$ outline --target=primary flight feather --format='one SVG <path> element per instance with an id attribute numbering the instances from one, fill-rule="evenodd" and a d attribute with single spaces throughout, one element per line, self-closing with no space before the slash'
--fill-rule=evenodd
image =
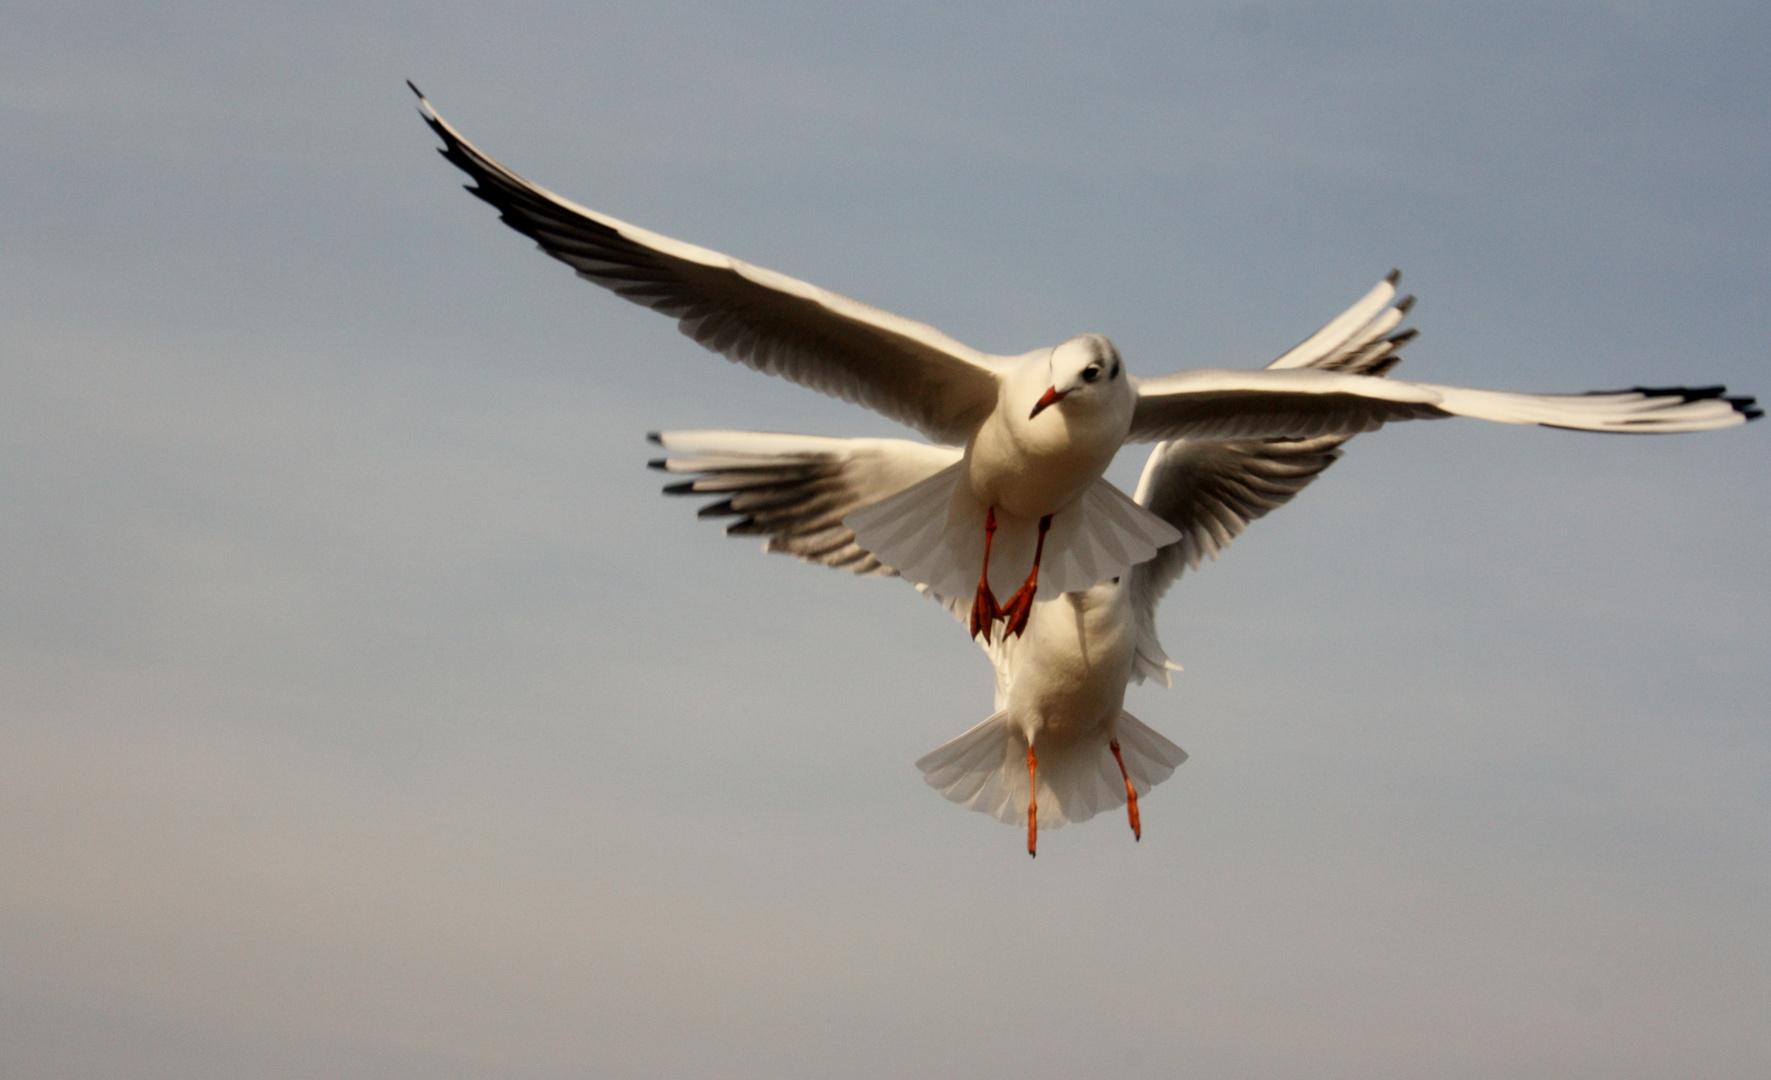
<path id="1" fill-rule="evenodd" d="M 1024 635 L 981 642 L 995 670 L 996 708 L 985 720 L 917 761 L 927 781 L 950 800 L 1008 823 L 1026 823 L 1028 853 L 1036 853 L 1038 833 L 1124 805 L 1134 835 L 1142 837 L 1138 798 L 1169 777 L 1188 755 L 1123 708 L 1126 687 L 1150 678 L 1167 686 L 1172 665 L 1157 635 L 1155 614 L 1162 597 L 1184 571 L 1216 556 L 1254 521 L 1291 500 L 1340 457 L 1346 435 L 1299 440 L 1190 438 L 1161 442 L 1149 455 L 1134 501 L 1173 526 L 1178 538 L 1124 576 L 1032 603 Z M 727 534 L 766 536 L 765 548 L 868 576 L 896 572 L 859 546 L 844 522 L 857 508 L 889 497 L 960 461 L 963 450 L 890 439 L 853 439 L 715 431 L 653 434 L 669 454 L 652 466 L 690 477 L 665 488 L 668 494 L 718 496 L 699 515 L 736 518 Z M 1361 340 L 1370 312 L 1358 306 L 1270 365 L 1317 368 L 1376 378 L 1400 360 L 1393 347 L 1373 348 Z M 937 596 L 950 611 L 964 619 L 965 599 Z M 1404 300 L 1383 317 L 1398 320 L 1408 305 Z"/>
<path id="2" fill-rule="evenodd" d="M 691 339 L 731 360 L 872 409 L 938 441 L 963 447 L 960 458 L 909 488 L 859 507 L 845 520 L 857 546 L 917 583 L 948 597 L 971 593 L 970 627 L 987 642 L 998 619 L 1010 636 L 1024 631 L 1034 599 L 1084 590 L 1153 557 L 1178 538 L 1173 526 L 1106 483 L 1102 474 L 1124 442 L 1182 438 L 1292 439 L 1353 435 L 1394 421 L 1454 416 L 1612 432 L 1692 431 L 1734 425 L 1758 414 L 1750 399 L 1726 397 L 1721 388 L 1634 390 L 1595 395 L 1534 395 L 1472 390 L 1375 378 L 1370 372 L 1412 335 L 1393 332 L 1407 308 L 1396 300 L 1394 273 L 1346 313 L 1264 371 L 1192 370 L 1143 381 L 1132 377 L 1111 340 L 1093 333 L 1015 357 L 983 354 L 930 327 L 775 272 L 587 210 L 522 178 L 467 141 L 418 93 L 421 116 L 443 141 L 442 155 L 471 177 L 471 192 L 498 210 L 503 220 L 584 278 L 674 319 Z"/>

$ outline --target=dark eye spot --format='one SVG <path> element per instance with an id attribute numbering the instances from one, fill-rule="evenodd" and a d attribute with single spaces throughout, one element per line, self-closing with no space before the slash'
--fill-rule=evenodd
<path id="1" fill-rule="evenodd" d="M 1115 361 L 1109 374 L 1109 379 L 1117 379 L 1120 373 L 1120 365 L 1118 361 Z"/>
<path id="2" fill-rule="evenodd" d="M 1098 364 L 1091 364 L 1082 371 L 1082 377 L 1085 382 L 1091 383 L 1097 380 L 1100 374 L 1100 368 Z"/>

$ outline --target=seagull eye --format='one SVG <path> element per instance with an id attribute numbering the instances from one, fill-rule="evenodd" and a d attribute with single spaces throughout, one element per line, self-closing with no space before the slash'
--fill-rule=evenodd
<path id="1" fill-rule="evenodd" d="M 1098 379 L 1101 370 L 1099 364 L 1092 364 L 1082 370 L 1081 374 L 1084 381 L 1091 383 Z"/>

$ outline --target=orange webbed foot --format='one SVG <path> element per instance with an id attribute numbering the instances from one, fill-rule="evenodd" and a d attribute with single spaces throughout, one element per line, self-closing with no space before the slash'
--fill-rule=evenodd
<path id="1" fill-rule="evenodd" d="M 981 582 L 976 593 L 970 619 L 970 630 L 974 638 L 981 637 L 985 644 L 990 643 L 992 623 L 1002 617 L 1003 612 L 986 583 Z"/>
<path id="2" fill-rule="evenodd" d="M 1046 535 L 1051 525 L 1052 515 L 1047 515 L 1039 521 L 1038 538 L 1032 568 L 1026 580 L 1010 600 L 1007 606 L 1001 609 L 1001 613 L 1008 621 L 1004 636 L 1018 636 L 1024 632 L 1038 585 L 1038 578 Z"/>
<path id="3" fill-rule="evenodd" d="M 1116 739 L 1112 739 L 1108 745 L 1117 763 L 1125 785 L 1127 796 L 1127 807 L 1130 826 L 1134 834 L 1134 842 L 1141 841 L 1141 823 L 1135 786 L 1131 780 L 1125 766 L 1120 747 Z"/>
<path id="4" fill-rule="evenodd" d="M 981 637 L 985 644 L 990 644 L 991 624 L 1002 616 L 1002 612 L 989 586 L 989 566 L 992 543 L 997 527 L 994 507 L 989 507 L 986 512 L 985 525 L 985 537 L 982 568 L 970 620 L 971 635 L 975 638 Z"/>
<path id="5" fill-rule="evenodd" d="M 1006 620 L 1004 631 L 1004 637 L 1019 636 L 1024 632 L 1029 618 L 1033 600 L 1034 590 L 1024 585 L 1000 610 L 1000 616 Z"/>

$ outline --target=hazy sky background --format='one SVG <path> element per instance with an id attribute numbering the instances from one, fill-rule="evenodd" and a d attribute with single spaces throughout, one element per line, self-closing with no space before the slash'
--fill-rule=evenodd
<path id="1" fill-rule="evenodd" d="M 910 763 L 991 711 L 989 666 L 955 623 L 907 588 L 762 556 L 658 493 L 644 431 L 698 426 L 891 435 L 883 419 L 712 358 L 658 317 L 576 280 L 466 195 L 413 110 L 408 76 L 473 140 L 528 177 L 593 207 L 924 320 L 983 350 L 1015 353 L 1089 330 L 1112 335 L 1135 372 L 1265 364 L 1400 266 L 1422 331 L 1399 375 L 1478 387 L 1562 391 L 1715 381 L 1771 397 L 1771 9 L 1762 4 L 953 3 L 115 4 L 23 1 L 0 6 L 0 840 L 0 1076 L 41 1078 L 1134 1077 L 1750 1078 L 1771 1074 L 1771 749 L 1767 704 L 1771 427 L 1641 440 L 1458 422 L 1403 425 L 1358 439 L 1324 479 L 1170 594 L 1160 625 L 1184 675 L 1127 703 L 1193 757 L 1145 802 L 1141 845 L 1114 814 L 1045 837 L 1033 862 L 1015 830 L 942 801 Z M 1112 474 L 1129 485 L 1145 451 L 1133 447 Z"/>

